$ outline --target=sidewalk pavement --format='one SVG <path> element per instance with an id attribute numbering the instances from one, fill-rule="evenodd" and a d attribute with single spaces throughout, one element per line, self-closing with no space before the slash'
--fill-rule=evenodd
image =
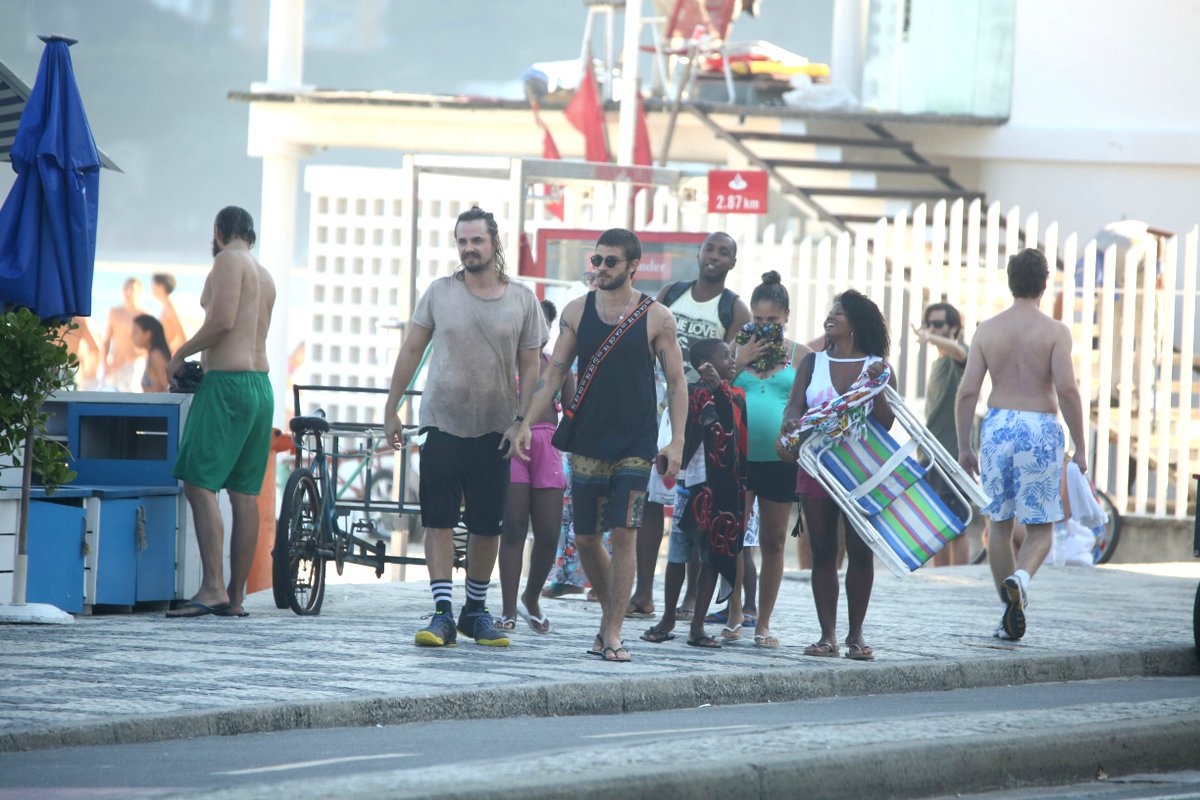
<path id="1" fill-rule="evenodd" d="M 751 629 L 717 652 L 686 646 L 686 622 L 671 642 L 656 645 L 637 640 L 650 621 L 627 620 L 623 631 L 634 661 L 614 664 L 585 654 L 598 625 L 599 607 L 578 597 L 542 602 L 553 632 L 541 637 L 521 622 L 509 648 L 483 647 L 463 638 L 455 649 L 417 648 L 412 639 L 431 603 L 427 586 L 417 583 L 329 584 L 321 616 L 303 618 L 275 608 L 269 590 L 249 597 L 247 618 L 166 619 L 161 612 L 82 617 L 66 626 L 0 626 L 0 752 L 303 728 L 392 724 L 422 720 L 605 713 L 855 695 L 1117 677 L 1200 674 L 1192 637 L 1192 606 L 1200 573 L 1195 564 L 1178 564 L 1175 575 L 1138 573 L 1137 568 L 1044 568 L 1031 584 L 1027 637 L 1017 644 L 992 639 L 1001 610 L 986 566 L 942 568 L 898 579 L 878 568 L 866 633 L 878 656 L 875 662 L 803 657 L 803 647 L 819 637 L 807 575 L 786 574 L 772 627 L 784 646 L 773 650 L 754 647 Z M 492 585 L 490 607 L 499 612 L 499 588 Z M 846 635 L 844 599 L 839 633 Z"/>

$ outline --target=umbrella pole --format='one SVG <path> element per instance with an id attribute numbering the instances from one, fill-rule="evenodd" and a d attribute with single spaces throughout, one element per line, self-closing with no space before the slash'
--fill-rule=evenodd
<path id="1" fill-rule="evenodd" d="M 17 547 L 13 576 L 13 593 L 12 602 L 17 605 L 24 605 L 26 597 L 27 565 L 28 558 L 27 543 L 29 508 L 31 487 L 34 433 L 31 426 L 27 431 L 24 448 L 24 457 L 22 467 L 22 480 L 18 524 Z"/>

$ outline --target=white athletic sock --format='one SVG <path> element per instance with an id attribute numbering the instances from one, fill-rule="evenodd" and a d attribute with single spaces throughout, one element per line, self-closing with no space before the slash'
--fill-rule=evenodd
<path id="1" fill-rule="evenodd" d="M 1018 581 L 1021 587 L 1022 591 L 1027 592 L 1028 590 L 1028 585 L 1031 577 L 1028 572 L 1022 569 L 1018 569 L 1012 574 Z"/>

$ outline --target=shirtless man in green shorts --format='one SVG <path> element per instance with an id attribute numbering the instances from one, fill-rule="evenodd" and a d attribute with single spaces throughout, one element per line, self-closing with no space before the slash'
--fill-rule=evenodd
<path id="1" fill-rule="evenodd" d="M 166 368 L 173 380 L 188 356 L 201 352 L 205 375 L 191 405 L 173 473 L 175 477 L 184 481 L 184 492 L 191 506 L 202 565 L 202 580 L 197 594 L 181 608 L 167 613 L 168 617 L 179 618 L 209 615 L 246 616 L 241 604 L 258 537 L 257 501 L 267 464 L 274 404 L 266 354 L 266 340 L 277 291 L 269 274 L 249 252 L 256 239 L 250 213 L 232 206 L 219 211 L 214 225 L 213 266 L 200 297 L 206 316 L 200 329 L 176 351 Z M 233 511 L 229 586 L 223 579 L 223 526 L 216 495 L 221 489 L 227 489 Z"/>

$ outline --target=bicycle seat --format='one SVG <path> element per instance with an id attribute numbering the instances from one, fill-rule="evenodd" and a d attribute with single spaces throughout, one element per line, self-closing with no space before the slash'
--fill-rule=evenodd
<path id="1" fill-rule="evenodd" d="M 304 415 L 291 418 L 289 426 L 293 434 L 303 435 L 311 433 L 314 434 L 320 434 L 328 432 L 330 428 L 329 422 L 323 416 L 311 415 Z"/>

